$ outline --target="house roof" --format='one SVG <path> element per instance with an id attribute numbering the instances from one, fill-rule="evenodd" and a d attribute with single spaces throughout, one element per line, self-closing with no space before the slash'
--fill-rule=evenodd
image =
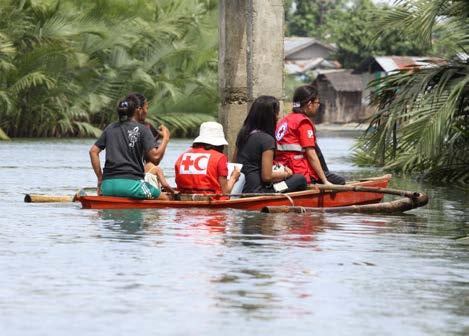
<path id="1" fill-rule="evenodd" d="M 316 44 L 321 46 L 332 51 L 336 50 L 333 46 L 317 40 L 313 38 L 305 37 L 284 37 L 284 52 L 286 57 L 295 53 L 312 45 Z"/>
<path id="2" fill-rule="evenodd" d="M 338 70 L 325 70 L 319 72 L 317 79 L 318 81 L 325 80 L 329 82 L 336 91 L 349 92 L 360 92 L 364 90 L 364 86 L 363 81 L 361 75 L 353 74 L 351 69 L 342 69 Z"/>
<path id="3" fill-rule="evenodd" d="M 445 62 L 442 58 L 426 56 L 374 56 L 376 57 L 371 57 L 366 60 L 357 68 L 357 72 L 367 72 L 371 70 L 371 72 L 381 71 L 390 72 L 397 70 L 401 70 L 410 68 L 415 67 L 426 67 Z"/>

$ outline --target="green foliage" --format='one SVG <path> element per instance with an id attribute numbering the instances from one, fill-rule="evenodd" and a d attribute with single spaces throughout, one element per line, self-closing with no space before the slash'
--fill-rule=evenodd
<path id="1" fill-rule="evenodd" d="M 286 18 L 286 36 L 304 36 L 320 38 L 324 38 L 328 31 L 327 24 L 333 12 L 339 9 L 343 9 L 346 1 L 342 0 L 312 0 L 308 1 L 300 0 L 287 0 L 285 4 Z"/>
<path id="2" fill-rule="evenodd" d="M 370 84 L 380 88 L 372 102 L 380 109 L 372 118 L 369 129 L 362 137 L 357 147 L 356 158 L 357 163 L 374 163 L 392 170 L 423 173 L 425 177 L 441 180 L 456 181 L 469 184 L 469 92 L 469 61 L 453 57 L 446 62 L 435 64 L 429 67 L 399 71 Z M 424 44 L 430 45 L 432 38 L 431 30 L 436 28 L 442 19 L 454 32 L 453 38 L 460 51 L 469 50 L 469 27 L 467 5 L 466 1 L 438 1 L 438 7 L 434 2 L 422 1 L 400 1 L 400 7 L 393 10 L 389 17 L 384 17 L 380 23 L 384 34 L 389 28 L 402 29 L 402 34 L 411 34 Z M 423 31 L 418 31 L 410 22 L 414 21 Z"/>
<path id="3" fill-rule="evenodd" d="M 414 39 L 410 38 L 406 35 L 399 34 L 398 30 L 394 27 L 388 26 L 386 30 L 379 30 L 383 27 L 375 23 L 390 10 L 389 7 L 376 7 L 371 0 L 355 0 L 352 7 L 341 11 L 335 11 L 329 20 L 329 29 L 331 33 L 331 40 L 334 41 L 337 47 L 336 58 L 346 68 L 355 68 L 364 60 L 372 56 L 389 55 L 405 55 L 418 56 L 427 54 L 429 50 L 429 46 L 423 46 Z"/>
<path id="4" fill-rule="evenodd" d="M 188 128 L 195 127 L 192 106 L 212 119 L 217 105 L 217 28 L 216 21 L 217 5 L 214 0 L 135 0 L 87 0 L 34 0 L 0 0 L 0 129 L 12 136 L 96 136 L 105 125 L 116 119 L 115 108 L 117 101 L 130 92 L 142 92 L 150 101 L 150 117 L 171 120 L 169 116 L 165 119 L 162 115 L 177 112 L 179 121 L 186 118 L 187 122 L 172 123 L 175 132 L 187 132 Z M 186 106 L 185 110 L 173 110 L 173 106 Z"/>
<path id="5" fill-rule="evenodd" d="M 384 35 L 380 30 L 380 26 L 375 23 L 382 16 L 387 14 L 390 8 L 382 5 L 377 6 L 370 0 L 353 0 L 349 1 L 341 0 L 314 0 L 308 1 L 290 0 L 285 4 L 287 27 L 287 35 L 315 37 L 336 45 L 337 51 L 334 57 L 346 68 L 354 68 L 370 56 L 389 55 L 407 55 L 418 56 L 427 54 L 431 48 L 420 44 L 414 39 L 400 34 L 394 27 L 388 27 Z"/>

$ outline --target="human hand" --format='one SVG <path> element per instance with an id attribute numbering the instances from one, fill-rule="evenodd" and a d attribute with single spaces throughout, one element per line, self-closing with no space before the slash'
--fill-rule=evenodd
<path id="1" fill-rule="evenodd" d="M 170 136 L 170 132 L 168 128 L 163 125 L 160 125 L 158 129 L 158 133 L 162 136 L 163 140 L 169 140 Z"/>
<path id="2" fill-rule="evenodd" d="M 162 189 L 165 189 L 163 190 L 169 193 L 174 194 L 177 192 L 168 184 L 166 183 L 163 184 L 162 182 Z"/>
<path id="3" fill-rule="evenodd" d="M 332 183 L 327 180 L 326 180 L 322 183 L 325 185 L 333 185 L 333 183 Z"/>
<path id="4" fill-rule="evenodd" d="M 293 175 L 293 172 L 292 171 L 289 167 L 285 166 L 284 167 L 286 174 L 287 172 L 287 177 L 289 177 Z"/>
<path id="5" fill-rule="evenodd" d="M 233 180 L 238 181 L 239 178 L 241 173 L 239 169 L 236 166 L 233 170 L 233 171 L 231 175 L 230 179 L 235 179 Z"/>
<path id="6" fill-rule="evenodd" d="M 97 185 L 97 195 L 100 196 L 102 195 L 101 190 L 101 188 L 102 180 L 98 180 Z"/>

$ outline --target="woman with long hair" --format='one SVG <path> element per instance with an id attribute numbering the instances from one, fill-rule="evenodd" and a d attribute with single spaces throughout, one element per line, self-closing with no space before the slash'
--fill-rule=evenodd
<path id="1" fill-rule="evenodd" d="M 278 122 L 275 136 L 277 141 L 277 151 L 276 160 L 288 167 L 295 173 L 302 174 L 306 178 L 308 183 L 337 184 L 345 184 L 344 178 L 329 171 L 317 142 L 315 127 L 311 119 L 317 114 L 320 103 L 318 92 L 314 86 L 306 85 L 297 88 L 294 93 L 293 100 L 293 111 Z"/>
<path id="2" fill-rule="evenodd" d="M 236 161 L 243 165 L 241 172 L 245 175 L 246 182 L 243 189 L 243 193 L 272 193 L 277 191 L 288 192 L 306 189 L 306 179 L 302 176 L 294 173 L 287 167 L 282 167 L 279 169 L 275 169 L 274 156 L 276 148 L 276 144 L 274 136 L 276 124 L 280 107 L 279 102 L 275 97 L 269 96 L 259 96 L 252 104 L 248 114 L 240 131 L 238 134 L 236 142 Z"/>
<path id="3" fill-rule="evenodd" d="M 148 104 L 142 95 L 136 94 L 131 94 L 118 104 L 117 109 L 119 121 L 109 124 L 89 151 L 92 166 L 98 180 L 98 193 L 107 196 L 114 196 L 129 197 L 139 199 L 162 199 L 167 198 L 159 189 L 144 181 L 144 159 L 158 166 L 163 156 L 170 137 L 169 130 L 163 126 L 159 127 L 163 139 L 161 144 L 157 149 L 154 137 L 148 127 L 138 121 L 144 120 L 148 109 Z M 101 168 L 99 154 L 104 148 L 106 152 L 106 159 L 103 171 Z"/>

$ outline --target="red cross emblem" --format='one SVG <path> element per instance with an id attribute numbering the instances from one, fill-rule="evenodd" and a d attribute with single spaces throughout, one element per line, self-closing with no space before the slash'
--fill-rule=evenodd
<path id="1" fill-rule="evenodd" d="M 179 169 L 179 174 L 206 174 L 207 172 L 208 162 L 210 158 L 210 154 L 202 153 L 184 153 L 182 157 Z"/>

